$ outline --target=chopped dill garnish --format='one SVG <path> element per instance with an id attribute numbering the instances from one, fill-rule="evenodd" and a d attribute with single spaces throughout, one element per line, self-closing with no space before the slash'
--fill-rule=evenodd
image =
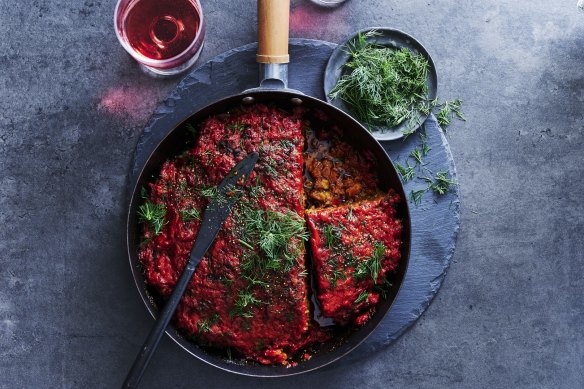
<path id="1" fill-rule="evenodd" d="M 377 282 L 377 279 L 382 270 L 382 260 L 384 260 L 386 247 L 383 243 L 379 241 L 375 243 L 373 252 L 370 258 L 370 263 L 369 267 L 371 272 L 371 276 L 374 282 Z"/>
<path id="2" fill-rule="evenodd" d="M 269 286 L 269 283 L 257 278 L 256 276 L 248 275 L 243 275 L 243 278 L 247 280 L 252 286 L 260 286 L 264 287 L 264 288 Z"/>
<path id="3" fill-rule="evenodd" d="M 354 302 L 356 304 L 358 304 L 362 302 L 367 300 L 369 296 L 369 292 L 365 291 L 364 291 L 360 293 L 360 294 Z"/>
<path id="4" fill-rule="evenodd" d="M 262 186 L 261 187 L 260 176 L 256 175 L 255 181 L 254 185 L 249 187 L 249 191 L 251 196 L 255 198 L 257 198 L 263 195 L 264 194 L 264 190 Z"/>
<path id="5" fill-rule="evenodd" d="M 382 262 L 385 255 L 386 246 L 380 241 L 375 242 L 373 251 L 370 257 L 369 257 L 357 264 L 356 269 L 355 267 L 354 277 L 358 279 L 362 279 L 369 275 L 375 284 L 382 270 Z"/>
<path id="6" fill-rule="evenodd" d="M 236 316 L 240 316 L 244 317 L 249 318 L 253 317 L 253 313 L 249 310 L 254 306 L 261 305 L 262 301 L 254 297 L 252 292 L 247 289 L 239 292 L 238 298 L 232 309 L 231 309 L 229 313 L 230 317 Z"/>
<path id="7" fill-rule="evenodd" d="M 345 280 L 347 277 L 346 271 L 347 270 L 342 267 L 340 267 L 337 258 L 333 259 L 329 261 L 329 266 L 331 270 L 331 274 L 326 276 L 333 288 L 336 288 L 338 280 L 343 279 L 341 280 Z"/>
<path id="8" fill-rule="evenodd" d="M 219 192 L 218 187 L 214 186 L 212 187 L 208 187 L 200 190 L 200 194 L 205 197 L 212 199 L 217 197 L 218 195 L 219 197 Z"/>
<path id="9" fill-rule="evenodd" d="M 289 149 L 292 148 L 295 144 L 293 141 L 286 139 L 282 139 L 280 142 L 281 147 L 285 149 Z"/>
<path id="10" fill-rule="evenodd" d="M 198 320 L 196 324 L 197 328 L 198 333 L 205 332 L 212 332 L 211 327 L 212 325 L 216 324 L 219 320 L 220 316 L 216 313 L 209 318 L 207 319 Z"/>
<path id="11" fill-rule="evenodd" d="M 201 220 L 201 214 L 199 210 L 195 208 L 186 208 L 188 209 L 183 209 L 179 211 L 182 221 Z"/>
<path id="12" fill-rule="evenodd" d="M 415 120 L 419 111 L 427 109 L 428 86 L 426 81 L 429 64 L 427 59 L 421 54 L 417 54 L 406 48 L 399 49 L 383 46 L 366 39 L 381 35 L 376 31 L 371 31 L 365 34 L 358 34 L 357 38 L 348 45 L 349 61 L 343 66 L 347 72 L 339 80 L 329 95 L 332 99 L 340 98 L 347 103 L 357 118 L 369 126 L 378 125 L 393 127 L 398 125 L 407 120 Z"/>
<path id="13" fill-rule="evenodd" d="M 260 249 L 267 257 L 266 268 L 276 270 L 282 268 L 287 271 L 291 269 L 299 254 L 302 241 L 308 240 L 308 234 L 305 228 L 305 221 L 295 213 L 291 211 L 285 214 L 280 212 L 268 210 L 256 209 L 247 209 L 244 214 L 245 231 L 244 232 L 246 242 L 256 242 Z M 301 242 L 295 245 L 292 241 L 293 237 L 299 239 Z"/>
<path id="14" fill-rule="evenodd" d="M 239 239 L 238 238 L 238 242 L 243 246 L 253 250 L 255 248 L 252 245 L 243 240 Z"/>
<path id="15" fill-rule="evenodd" d="M 407 182 L 413 179 L 415 175 L 414 166 L 410 166 L 408 162 L 406 160 L 406 167 L 398 163 L 395 164 L 396 168 L 398 171 L 404 182 Z"/>
<path id="16" fill-rule="evenodd" d="M 336 227 L 332 225 L 326 225 L 323 230 L 323 232 L 325 239 L 325 243 L 328 248 L 332 248 L 333 247 L 338 243 L 340 242 L 341 236 L 339 227 Z"/>
<path id="17" fill-rule="evenodd" d="M 274 178 L 278 178 L 278 172 L 276 168 L 277 167 L 276 162 L 274 159 L 270 158 L 267 161 L 267 163 L 263 164 L 263 167 L 267 174 L 268 174 Z"/>
<path id="18" fill-rule="evenodd" d="M 140 221 L 149 224 L 153 230 L 155 235 L 159 235 L 162 231 L 163 227 L 165 223 L 166 210 L 164 204 L 155 204 L 149 201 L 140 206 L 137 213 Z"/>
<path id="19" fill-rule="evenodd" d="M 441 171 L 436 174 L 434 181 L 430 187 L 433 191 L 441 195 L 446 194 L 450 189 L 451 185 L 456 185 L 456 183 L 449 175 L 448 171 Z"/>
<path id="20" fill-rule="evenodd" d="M 209 324 L 206 320 L 200 320 L 196 322 L 197 330 L 199 333 L 204 332 L 210 332 L 211 330 L 211 328 Z"/>
<path id="21" fill-rule="evenodd" d="M 231 130 L 238 130 L 236 131 L 242 132 L 251 126 L 248 124 L 243 123 L 239 122 L 235 122 L 237 123 L 230 124 L 225 126 L 226 129 Z"/>

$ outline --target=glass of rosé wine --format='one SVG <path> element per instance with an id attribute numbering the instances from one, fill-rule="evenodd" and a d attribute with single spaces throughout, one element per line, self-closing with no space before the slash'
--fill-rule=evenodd
<path id="1" fill-rule="evenodd" d="M 114 22 L 116 34 L 122 46 L 140 65 L 145 72 L 152 75 L 161 77 L 178 75 L 189 69 L 198 59 L 204 43 L 205 29 L 202 10 L 199 0 L 119 0 L 115 10 Z"/>

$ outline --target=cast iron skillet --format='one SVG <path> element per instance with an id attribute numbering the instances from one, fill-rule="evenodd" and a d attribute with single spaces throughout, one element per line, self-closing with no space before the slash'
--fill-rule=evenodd
<path id="1" fill-rule="evenodd" d="M 127 242 L 130 265 L 137 288 L 152 317 L 157 317 L 158 307 L 163 302 L 158 294 L 147 286 L 137 255 L 140 241 L 140 231 L 136 208 L 141 204 L 140 189 L 155 179 L 165 161 L 176 156 L 192 146 L 192 136 L 183 126 L 184 122 L 199 123 L 208 118 L 242 106 L 257 103 L 273 104 L 287 111 L 298 105 L 325 113 L 331 122 L 343 129 L 345 140 L 358 150 L 367 150 L 373 154 L 381 189 L 394 188 L 402 199 L 398 207 L 398 216 L 403 222 L 401 257 L 397 270 L 387 277 L 393 285 L 385 300 L 380 302 L 375 313 L 363 327 L 335 330 L 335 339 L 317 346 L 312 358 L 293 367 L 269 366 L 229 358 L 224 350 L 212 350 L 204 348 L 185 338 L 171 324 L 166 332 L 178 345 L 199 359 L 221 369 L 239 374 L 260 377 L 273 377 L 293 375 L 314 370 L 337 360 L 358 346 L 376 328 L 390 308 L 403 282 L 409 259 L 411 237 L 409 212 L 403 187 L 390 159 L 382 147 L 362 125 L 341 110 L 320 100 L 286 88 L 287 65 L 289 0 L 258 0 L 259 42 L 257 59 L 260 64 L 261 87 L 219 100 L 186 118 L 163 139 L 148 159 L 140 174 L 132 194 L 127 221 Z"/>

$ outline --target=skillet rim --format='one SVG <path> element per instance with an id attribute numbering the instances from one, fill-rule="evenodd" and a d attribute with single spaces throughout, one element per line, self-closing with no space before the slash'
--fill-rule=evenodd
<path id="1" fill-rule="evenodd" d="M 282 100 L 296 98 L 302 99 L 302 105 L 314 109 L 324 108 L 332 111 L 351 124 L 350 130 L 357 128 L 366 139 L 364 143 L 368 142 L 377 148 L 376 156 L 381 155 L 390 168 L 390 174 L 394 179 L 393 187 L 402 197 L 400 204 L 403 228 L 402 233 L 402 244 L 399 271 L 399 285 L 393 287 L 390 298 L 382 302 L 388 306 L 377 311 L 365 325 L 351 332 L 339 347 L 325 352 L 316 352 L 311 359 L 292 367 L 286 367 L 275 365 L 239 364 L 208 352 L 195 343 L 186 339 L 171 323 L 165 332 L 169 337 L 189 354 L 210 365 L 231 373 L 247 376 L 267 378 L 291 376 L 309 372 L 326 366 L 342 358 L 355 349 L 368 338 L 390 311 L 404 283 L 411 253 L 411 216 L 404 188 L 393 162 L 381 144 L 359 122 L 343 111 L 329 103 L 314 97 L 305 95 L 300 92 L 283 89 L 255 89 L 224 97 L 208 104 L 181 118 L 176 124 L 157 144 L 141 168 L 132 189 L 126 221 L 126 243 L 132 276 L 141 298 L 151 316 L 156 320 L 158 311 L 146 287 L 145 279 L 137 256 L 135 236 L 137 234 L 136 211 L 141 184 L 147 171 L 151 166 L 159 150 L 189 118 L 209 110 L 214 115 L 225 111 L 217 112 L 217 108 L 223 105 L 230 107 L 241 105 L 241 100 L 245 97 L 253 97 L 255 101 L 276 94 L 275 105 L 282 106 Z M 383 172 L 387 173 L 384 165 L 382 171 L 377 170 L 378 177 Z M 339 121 L 341 120 L 336 116 L 330 120 Z M 265 102 L 261 100 L 253 103 Z"/>

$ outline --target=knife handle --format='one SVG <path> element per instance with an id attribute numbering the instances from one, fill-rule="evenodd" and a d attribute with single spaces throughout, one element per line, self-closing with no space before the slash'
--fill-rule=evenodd
<path id="1" fill-rule="evenodd" d="M 258 0 L 258 51 L 256 57 L 257 62 L 266 64 L 273 63 L 289 63 L 289 57 L 288 48 L 289 28 L 290 0 Z"/>
<path id="2" fill-rule="evenodd" d="M 173 291 L 156 321 L 136 358 L 124 382 L 122 388 L 137 388 L 142 377 L 172 317 L 196 269 L 196 265 L 190 266 L 193 261 L 189 261 L 182 274 L 175 286 Z M 194 261 L 198 264 L 198 259 Z"/>

